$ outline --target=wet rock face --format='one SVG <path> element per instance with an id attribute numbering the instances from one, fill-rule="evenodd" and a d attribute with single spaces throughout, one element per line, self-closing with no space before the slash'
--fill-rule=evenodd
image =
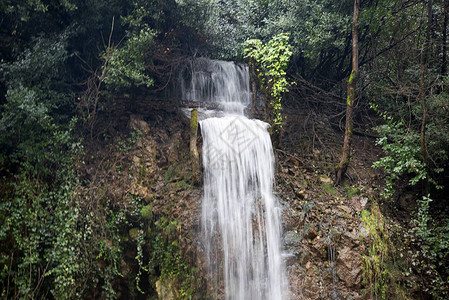
<path id="1" fill-rule="evenodd" d="M 282 197 L 281 201 L 284 207 L 284 233 L 283 240 L 286 253 L 286 262 L 290 284 L 290 299 L 369 299 L 369 295 L 362 294 L 362 256 L 365 252 L 365 242 L 366 234 L 358 213 L 369 205 L 368 200 L 370 196 L 362 191 L 359 195 L 349 195 L 343 187 L 335 187 L 329 188 L 323 185 L 331 185 L 326 176 L 311 173 L 292 164 L 285 164 L 278 174 L 278 187 Z M 307 194 L 309 198 L 300 197 L 299 194 Z"/>
<path id="2" fill-rule="evenodd" d="M 360 254 L 356 251 L 351 250 L 349 247 L 345 247 L 337 251 L 337 270 L 338 278 L 343 281 L 348 288 L 352 288 L 359 289 L 360 287 L 362 274 L 361 265 L 362 258 Z"/>
<path id="3" fill-rule="evenodd" d="M 152 113 L 144 115 L 133 114 L 122 124 L 127 124 L 127 134 L 122 140 L 130 147 L 113 154 L 121 159 L 120 170 L 124 176 L 110 187 L 121 191 L 124 205 L 134 205 L 127 202 L 139 199 L 141 206 L 140 211 L 133 212 L 129 222 L 129 228 L 125 228 L 121 238 L 124 242 L 123 259 L 121 263 L 121 270 L 126 278 L 120 279 L 115 284 L 121 288 L 119 294 L 122 299 L 131 299 L 129 285 L 134 285 L 135 278 L 138 268 L 136 261 L 136 244 L 140 231 L 144 231 L 143 253 L 147 256 L 143 259 L 146 264 L 151 256 L 156 254 L 153 244 L 156 234 L 161 240 L 168 239 L 177 244 L 173 251 L 177 255 L 177 259 L 184 269 L 168 279 L 162 276 L 162 268 L 168 268 L 167 263 L 161 259 L 155 262 L 154 269 L 141 278 L 140 286 L 148 298 L 169 299 L 182 299 L 180 291 L 185 281 L 193 277 L 198 278 L 194 283 L 189 282 L 193 291 L 188 291 L 193 299 L 202 299 L 200 295 L 205 294 L 205 287 L 202 282 L 201 264 L 197 262 L 199 256 L 198 251 L 198 242 L 199 211 L 201 200 L 201 188 L 192 184 L 190 164 L 187 159 L 189 151 L 185 121 L 177 119 L 175 115 L 166 113 L 165 118 L 161 119 L 160 114 Z M 168 226 L 158 225 L 161 220 L 177 221 L 176 232 L 183 233 L 178 235 L 168 231 Z M 195 276 L 191 275 L 188 271 L 194 272 L 193 266 L 195 266 Z"/>
<path id="4" fill-rule="evenodd" d="M 156 283 L 156 290 L 158 295 L 158 299 L 171 300 L 179 299 L 180 296 L 178 292 L 176 287 L 177 283 L 173 280 L 169 279 L 165 280 L 158 280 Z"/>
<path id="5" fill-rule="evenodd" d="M 149 204 L 154 197 L 154 191 L 150 188 L 151 186 L 149 183 L 159 172 L 156 161 L 156 157 L 158 145 L 154 140 L 150 133 L 150 128 L 148 123 L 143 120 L 141 116 L 137 115 L 131 115 L 128 125 L 130 129 L 136 131 L 136 130 L 140 131 L 141 137 L 136 142 L 135 148 L 132 153 L 132 164 L 131 169 L 134 174 L 129 187 L 132 194 L 138 195 Z"/>
<path id="6" fill-rule="evenodd" d="M 292 249 L 293 251 L 294 247 L 295 247 L 301 243 L 301 236 L 295 231 L 290 231 L 284 234 L 284 245 L 288 248 Z"/>

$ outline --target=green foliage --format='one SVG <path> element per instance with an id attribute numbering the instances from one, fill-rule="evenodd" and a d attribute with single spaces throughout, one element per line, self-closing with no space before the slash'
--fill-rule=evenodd
<path id="1" fill-rule="evenodd" d="M 172 278 L 178 276 L 183 265 L 182 257 L 177 239 L 177 232 L 180 228 L 176 219 L 172 221 L 164 217 L 163 217 L 155 222 L 155 231 L 157 233 L 152 244 L 153 251 L 151 260 L 153 265 L 159 264 L 162 268 L 161 273 L 162 277 Z"/>
<path id="2" fill-rule="evenodd" d="M 51 137 L 60 127 L 60 123 L 66 124 L 70 121 L 70 117 L 58 112 L 70 106 L 73 95 L 62 90 L 66 85 L 61 81 L 64 74 L 63 66 L 68 56 L 65 47 L 71 31 L 69 29 L 60 34 L 49 38 L 41 37 L 33 40 L 31 48 L 27 49 L 12 62 L 0 64 L 0 69 L 4 80 L 7 86 L 6 103 L 0 107 L 0 143 L 10 161 L 17 163 L 26 159 L 39 170 L 40 166 L 46 161 L 46 153 L 42 150 L 52 142 Z"/>
<path id="3" fill-rule="evenodd" d="M 344 188 L 347 194 L 347 198 L 350 199 L 354 196 L 356 195 L 360 195 L 361 192 L 359 187 L 358 187 L 354 185 L 345 185 Z"/>
<path id="4" fill-rule="evenodd" d="M 351 1 L 343 1 L 337 5 L 334 1 L 324 0 L 320 1 L 302 0 L 287 1 L 283 0 L 264 1 L 258 0 L 239 0 L 235 1 L 201 1 L 199 11 L 203 13 L 202 18 L 198 19 L 196 23 L 203 23 L 194 27 L 201 28 L 210 35 L 214 44 L 219 50 L 219 55 L 227 59 L 240 59 L 244 49 L 245 41 L 254 37 L 266 42 L 272 37 L 282 32 L 289 33 L 291 37 L 292 49 L 295 57 L 305 58 L 309 67 L 313 69 L 326 54 L 334 55 L 336 51 L 344 49 L 347 36 L 350 31 L 350 18 L 352 10 Z M 192 2 L 183 0 L 178 2 Z"/>
<path id="5" fill-rule="evenodd" d="M 8 102 L 3 107 L 3 113 L 0 121 L 1 143 L 4 149 L 11 148 L 21 142 L 23 145 L 19 144 L 18 151 L 24 148 L 34 147 L 38 147 L 40 143 L 35 143 L 33 138 L 34 134 L 43 130 L 51 128 L 51 118 L 48 114 L 48 109 L 44 103 L 40 102 L 36 92 L 27 88 L 21 87 L 8 90 L 6 97 Z M 21 138 L 18 135 L 19 128 L 21 132 Z M 35 150 L 31 152 L 37 154 Z M 21 155 L 24 156 L 25 152 Z"/>
<path id="6" fill-rule="evenodd" d="M 28 21 L 32 12 L 39 12 L 44 13 L 49 10 L 49 4 L 45 3 L 45 1 L 37 0 L 29 0 L 23 1 L 19 4 L 14 3 L 14 1 L 8 0 L 2 0 L 0 3 L 0 8 L 4 9 L 8 13 L 15 13 L 19 15 L 21 21 Z M 72 10 L 76 9 L 76 5 L 71 1 L 67 0 L 63 0 L 58 4 L 67 10 Z"/>
<path id="7" fill-rule="evenodd" d="M 422 160 L 418 133 L 414 132 L 408 132 L 402 121 L 396 121 L 391 117 L 384 115 L 385 124 L 375 128 L 381 137 L 377 139 L 376 144 L 382 147 L 385 153 L 383 157 L 372 165 L 377 168 L 384 168 L 386 179 L 386 185 L 384 197 L 389 199 L 393 194 L 395 190 L 395 182 L 401 176 L 411 174 L 410 185 L 414 185 L 422 180 L 427 179 L 428 175 Z"/>
<path id="8" fill-rule="evenodd" d="M 365 24 L 371 26 L 373 35 L 369 38 L 376 43 L 376 51 L 393 46 L 390 50 L 374 58 L 375 65 L 362 67 L 366 75 L 367 97 L 376 101 L 375 109 L 384 121 L 384 125 L 377 127 L 380 137 L 377 141 L 384 151 L 384 156 L 373 165 L 384 168 L 387 181 L 385 197 L 392 199 L 396 181 L 405 179 L 408 184 L 404 189 L 410 190 L 413 185 L 417 191 L 421 186 L 421 198 L 417 200 L 418 208 L 412 219 L 412 228 L 404 233 L 405 243 L 401 251 L 407 255 L 408 265 L 402 272 L 411 278 L 415 289 L 422 292 L 435 299 L 448 299 L 448 278 L 447 268 L 449 261 L 447 255 L 448 228 L 447 212 L 441 213 L 431 208 L 433 203 L 436 207 L 445 206 L 445 197 L 437 198 L 438 192 L 434 188 L 441 188 L 447 183 L 445 170 L 448 164 L 449 134 L 449 119 L 447 104 L 447 72 L 440 58 L 446 56 L 440 46 L 440 36 L 446 28 L 443 24 L 444 11 L 444 2 L 433 2 L 432 22 L 428 22 L 425 12 L 428 2 L 419 2 L 405 7 L 401 1 L 383 0 L 376 5 L 361 11 L 361 29 Z M 426 158 L 423 160 L 421 136 L 427 151 Z M 426 109 L 425 127 L 421 128 L 423 121 L 423 102 Z M 424 48 L 427 37 L 429 41 L 428 47 Z M 428 192 L 433 192 L 433 202 Z M 420 135 L 423 128 L 425 135 Z"/>
<path id="9" fill-rule="evenodd" d="M 415 21 L 423 18 L 422 12 L 427 4 L 423 2 L 404 7 L 402 2 L 393 0 L 382 0 L 378 4 L 361 10 L 361 28 L 366 24 L 372 27 L 373 33 L 369 38 L 376 41 L 377 49 L 385 49 L 395 45 L 391 50 L 375 57 L 376 65 L 362 67 L 368 87 L 366 93 L 368 98 L 376 103 L 374 109 L 386 124 L 376 128 L 381 136 L 377 143 L 386 151 L 386 156 L 374 165 L 385 167 L 388 184 L 386 196 L 391 195 L 394 189 L 394 181 L 399 178 L 406 178 L 412 186 L 417 184 L 430 182 L 435 188 L 445 184 L 441 174 L 448 163 L 449 131 L 449 122 L 446 105 L 448 96 L 446 74 L 442 74 L 441 48 L 437 46 L 436 35 L 441 34 L 440 29 L 435 28 L 441 25 L 443 15 L 436 12 L 443 8 L 441 2 L 435 2 L 433 9 L 437 16 L 431 29 L 430 47 L 424 51 L 423 44 L 427 35 L 427 20 L 420 22 Z M 425 94 L 424 104 L 426 108 L 426 116 L 424 132 L 424 143 L 428 156 L 424 162 L 420 147 L 421 129 L 424 113 L 420 96 Z M 421 81 L 421 74 L 423 78 L 422 85 L 415 84 Z M 426 59 L 422 54 L 428 52 Z"/>
<path id="10" fill-rule="evenodd" d="M 148 268 L 146 268 L 143 264 L 143 252 L 144 236 L 144 232 L 142 229 L 138 230 L 138 234 L 136 239 L 137 241 L 137 254 L 136 259 L 138 263 L 138 268 L 139 266 L 138 272 L 136 276 L 136 287 L 139 292 L 143 294 L 144 294 L 144 292 L 140 287 L 140 279 L 142 272 L 142 270 L 148 272 Z M 143 227 L 143 224 L 140 224 L 140 227 Z"/>
<path id="11" fill-rule="evenodd" d="M 449 275 L 446 267 L 449 262 L 449 217 L 443 216 L 437 224 L 430 214 L 430 203 L 433 201 L 427 196 L 423 196 L 421 200 L 418 200 L 418 208 L 413 220 L 415 226 L 410 229 L 405 235 L 409 240 L 408 253 L 411 258 L 411 265 L 407 271 L 407 275 L 414 274 L 418 275 L 425 274 L 425 280 L 420 280 L 415 282 L 416 288 L 425 292 L 431 295 L 436 299 L 447 299 L 449 296 L 449 290 L 447 286 L 447 279 Z"/>
<path id="12" fill-rule="evenodd" d="M 407 178 L 410 186 L 428 182 L 437 188 L 443 188 L 437 183 L 438 173 L 443 170 L 436 165 L 445 161 L 447 155 L 445 146 L 447 142 L 445 132 L 440 130 L 446 126 L 438 123 L 445 118 L 436 111 L 432 113 L 433 117 L 426 126 L 428 139 L 427 146 L 433 162 L 427 166 L 423 162 L 420 144 L 420 132 L 410 124 L 406 127 L 403 120 L 397 121 L 391 116 L 384 113 L 380 113 L 386 123 L 376 128 L 381 137 L 377 139 L 377 144 L 381 146 L 385 154 L 380 160 L 374 163 L 374 167 L 383 167 L 386 175 L 386 183 L 385 198 L 391 199 L 395 190 L 395 182 L 403 177 Z M 432 201 L 430 196 L 424 196 L 418 202 L 418 209 L 413 218 L 414 226 L 405 233 L 404 238 L 409 242 L 401 248 L 402 252 L 408 254 L 409 266 L 404 268 L 403 275 L 408 277 L 414 275 L 425 279 L 413 281 L 415 288 L 433 296 L 436 299 L 446 299 L 449 294 L 447 287 L 447 279 L 448 275 L 446 271 L 449 260 L 449 221 L 443 215 L 439 217 L 430 215 L 430 205 Z M 434 109 L 432 104 L 441 97 L 428 97 L 429 112 Z M 439 219 L 441 223 L 439 224 L 433 222 L 434 219 Z M 422 112 L 417 111 L 415 115 L 419 116 Z M 378 106 L 372 107 L 378 112 Z M 437 131 L 442 132 L 438 137 Z M 402 116 L 396 112 L 395 116 Z"/>
<path id="13" fill-rule="evenodd" d="M 376 144 L 382 147 L 386 155 L 372 165 L 377 168 L 384 168 L 386 176 L 386 185 L 384 197 L 389 199 L 395 191 L 395 181 L 405 175 L 410 176 L 409 183 L 412 186 L 420 182 L 430 181 L 437 188 L 442 188 L 435 179 L 430 176 L 427 166 L 423 163 L 420 144 L 420 136 L 418 132 L 411 130 L 411 128 L 407 128 L 402 120 L 396 121 L 393 117 L 383 113 L 378 113 L 383 117 L 385 124 L 373 128 L 379 133 L 380 137 L 376 140 Z M 432 172 L 438 173 L 443 170 L 439 168 L 434 168 Z M 445 150 L 440 149 L 441 156 L 444 157 L 446 154 Z M 378 110 L 377 105 L 372 105 L 373 109 Z"/>
<path id="14" fill-rule="evenodd" d="M 115 19 L 113 16 L 107 44 L 102 46 L 106 49 L 99 54 L 101 66 L 94 70 L 84 59 L 83 61 L 91 70 L 91 74 L 85 82 L 85 90 L 79 99 L 78 107 L 83 116 L 85 123 L 89 125 L 92 135 L 98 112 L 104 108 L 105 99 L 124 90 L 141 86 L 151 87 L 155 81 L 146 72 L 149 60 L 148 53 L 154 43 L 155 32 L 150 29 L 148 25 L 144 24 L 138 24 L 136 20 L 140 20 L 139 17 L 134 15 L 138 10 L 132 12 L 126 17 L 122 18 L 123 23 L 128 23 L 129 27 L 126 34 L 126 39 L 124 38 L 117 44 L 114 43 L 113 36 L 115 26 Z"/>
<path id="15" fill-rule="evenodd" d="M 85 265 L 83 261 L 83 254 L 77 244 L 82 238 L 82 232 L 78 230 L 79 206 L 74 200 L 73 195 L 78 184 L 72 168 L 72 156 L 79 147 L 78 143 L 72 139 L 70 129 L 66 131 L 56 131 L 45 148 L 36 151 L 47 151 L 54 155 L 47 155 L 48 163 L 45 168 L 52 167 L 53 181 L 42 181 L 40 172 L 34 168 L 31 161 L 20 162 L 20 169 L 7 184 L 7 193 L 0 205 L 0 214 L 4 219 L 0 236 L 2 243 L 9 243 L 9 249 L 2 249 L 0 254 L 3 267 L 2 282 L 10 284 L 3 284 L 2 293 L 5 297 L 34 298 L 51 293 L 55 299 L 79 298 L 81 294 L 80 278 Z M 73 150 L 67 154 L 66 146 Z M 76 122 L 71 122 L 72 129 Z"/>
<path id="16" fill-rule="evenodd" d="M 205 32 L 209 31 L 211 28 L 208 27 L 212 25 L 213 21 L 209 20 L 208 19 L 213 12 L 214 6 L 217 2 L 214 0 L 175 0 L 176 5 L 179 16 L 180 22 L 184 23 L 185 25 L 200 31 Z"/>
<path id="17" fill-rule="evenodd" d="M 48 5 L 46 5 L 40 0 L 28 0 L 23 2 L 26 2 L 21 5 L 14 5 L 13 1 L 9 0 L 4 0 L 0 2 L 0 6 L 2 10 L 8 13 L 14 13 L 19 15 L 21 21 L 27 21 L 29 18 L 29 16 L 33 11 L 38 12 L 46 12 L 48 9 Z"/>
<path id="18" fill-rule="evenodd" d="M 142 29 L 152 28 L 161 32 L 167 32 L 178 26 L 185 20 L 179 15 L 182 8 L 177 5 L 176 0 L 156 0 L 152 1 L 140 0 L 134 0 L 131 4 L 132 8 L 130 12 L 126 17 L 122 17 L 123 23 L 129 26 L 134 33 L 136 33 Z M 190 14 L 189 18 L 193 18 Z"/>
<path id="19" fill-rule="evenodd" d="M 145 271 L 155 282 L 158 280 L 174 280 L 177 284 L 178 291 L 182 298 L 186 299 L 192 296 L 195 290 L 198 285 L 199 279 L 195 277 L 195 270 L 185 260 L 181 249 L 179 245 L 180 237 L 180 225 L 177 219 L 171 220 L 165 216 L 155 220 L 153 217 L 151 205 L 143 206 L 140 201 L 136 201 L 137 206 L 132 214 L 140 222 L 137 228 L 132 228 L 136 233 L 135 244 L 136 242 L 136 258 L 138 269 L 135 279 L 136 288 L 139 293 L 146 294 L 141 285 L 141 277 Z"/>
<path id="20" fill-rule="evenodd" d="M 372 208 L 370 212 L 366 210 L 362 211 L 361 218 L 370 240 L 368 254 L 363 256 L 363 283 L 371 292 L 374 299 L 408 299 L 404 288 L 424 292 L 430 295 L 435 299 L 447 299 L 449 292 L 447 285 L 448 272 L 446 267 L 449 262 L 449 218 L 445 217 L 438 218 L 438 224 L 431 216 L 429 211 L 432 200 L 428 197 L 424 197 L 418 201 L 418 207 L 413 219 L 413 228 L 407 229 L 392 225 L 382 216 L 376 203 Z"/>
<path id="21" fill-rule="evenodd" d="M 371 295 L 374 299 L 407 299 L 404 291 L 400 284 L 400 271 L 397 260 L 398 258 L 395 248 L 390 238 L 391 234 L 391 227 L 382 215 L 377 204 L 374 204 L 370 211 L 364 209 L 361 213 L 361 219 L 369 238 L 368 255 L 363 255 L 362 272 L 362 284 L 370 291 Z"/>
<path id="22" fill-rule="evenodd" d="M 2 298 L 54 298 L 59 299 L 93 297 L 89 291 L 102 292 L 94 297 L 110 299 L 116 297 L 112 283 L 121 276 L 122 254 L 124 247 L 132 246 L 134 262 L 130 285 L 142 293 L 147 291 L 142 281 L 146 272 L 152 279 L 177 278 L 183 299 L 191 296 L 197 281 L 194 270 L 184 256 L 179 220 L 154 214 L 152 204 L 143 204 L 141 199 L 112 199 L 105 184 L 90 186 L 89 178 L 80 179 L 76 172 L 83 164 L 80 142 L 75 139 L 74 95 L 87 77 L 81 66 L 96 70 L 89 87 L 94 90 L 86 104 L 103 107 L 100 97 L 137 86 L 150 87 L 159 79 L 147 71 L 152 62 L 151 52 L 161 40 L 182 47 L 180 53 L 197 51 L 200 46 L 189 38 L 192 31 L 199 35 L 204 43 L 213 43 L 214 56 L 239 59 L 244 55 L 253 60 L 270 109 L 270 121 L 275 127 L 282 124 L 281 100 L 288 87 L 285 74 L 289 60 L 293 57 L 294 71 L 304 76 L 316 74 L 338 80 L 334 74 L 345 74 L 350 52 L 350 24 L 353 1 L 311 0 L 247 0 L 217 1 L 213 0 L 97 1 L 66 0 L 58 1 L 28 0 L 22 1 L 0 0 L 1 37 L 0 54 L 0 176 L 0 220 L 2 225 L 0 231 L 0 273 Z M 438 43 L 442 34 L 443 1 L 434 3 L 434 22 L 425 77 L 428 117 L 426 128 L 426 144 L 429 154 L 428 166 L 422 160 L 419 142 L 419 134 L 423 111 L 416 97 L 420 71 L 419 54 L 427 26 L 422 20 L 423 2 L 404 3 L 396 0 L 382 0 L 362 3 L 360 26 L 361 79 L 366 89 L 360 103 L 362 108 L 364 99 L 376 99 L 380 110 L 390 113 L 381 115 L 385 123 L 377 128 L 381 138 L 377 141 L 387 155 L 374 164 L 384 168 L 387 178 L 386 198 L 393 194 L 395 181 L 405 177 L 412 186 L 428 181 L 439 187 L 443 182 L 438 180 L 448 163 L 449 136 L 448 79 L 440 70 L 441 47 Z M 419 279 L 416 288 L 438 298 L 447 298 L 449 222 L 447 217 L 430 214 L 431 201 L 429 196 L 419 200 L 413 229 L 406 233 L 412 263 L 405 271 Z M 399 297 L 399 290 L 391 291 L 401 278 L 391 261 L 398 258 L 388 238 L 384 219 L 375 210 L 361 214 L 373 243 L 365 259 L 364 280 L 378 298 Z M 170 165 L 164 172 L 166 189 L 187 189 L 191 176 L 179 176 L 177 169 Z M 137 132 L 115 143 L 120 155 L 125 156 L 133 149 L 139 136 Z M 105 47 L 103 38 L 109 35 L 112 16 L 124 16 L 111 33 L 109 45 Z M 122 160 L 111 166 L 111 170 L 127 170 Z M 135 239 L 127 240 L 130 227 L 134 229 Z M 141 182 L 147 172 L 142 162 Z M 347 189 L 348 198 L 356 191 Z M 155 65 L 168 63 L 156 60 Z M 177 44 L 182 38 L 188 42 Z"/>
<path id="23" fill-rule="evenodd" d="M 129 137 L 125 139 L 119 138 L 116 144 L 116 150 L 126 153 L 127 153 L 132 149 L 133 149 L 136 144 L 138 140 L 142 138 L 143 134 L 139 129 L 132 131 L 130 136 Z"/>
<path id="24" fill-rule="evenodd" d="M 5 31 L 9 34 L 16 35 L 23 33 L 25 35 L 35 31 L 29 28 L 36 25 L 34 22 L 43 16 L 50 12 L 58 11 L 62 13 L 73 11 L 77 9 L 76 4 L 70 0 L 63 0 L 56 3 L 52 3 L 48 1 L 36 0 L 15 1 L 7 0 L 0 0 L 0 14 L 3 21 L 4 21 L 1 32 L 4 33 Z M 41 24 L 36 26 L 37 27 L 43 26 Z"/>
<path id="25" fill-rule="evenodd" d="M 179 284 L 179 293 L 183 299 L 190 299 L 195 292 L 195 288 L 201 279 L 196 277 L 196 271 L 184 258 L 179 244 L 181 231 L 181 226 L 177 220 L 170 221 L 168 218 L 162 217 L 154 223 L 155 226 L 151 246 L 152 251 L 149 266 L 153 269 L 158 266 L 160 269 L 160 277 L 162 280 L 167 279 L 175 279 Z"/>
<path id="26" fill-rule="evenodd" d="M 11 61 L 0 63 L 2 80 L 7 88 L 6 98 L 0 109 L 0 143 L 2 150 L 0 157 L 1 182 L 3 187 L 0 213 L 2 220 L 1 243 L 5 245 L 0 251 L 2 298 L 33 298 L 81 299 L 91 287 L 102 291 L 105 299 L 115 295 L 110 282 L 118 274 L 117 267 L 119 261 L 118 238 L 110 232 L 117 233 L 117 223 L 109 223 L 102 219 L 113 212 L 106 206 L 104 210 L 105 215 L 92 214 L 88 199 L 79 183 L 76 165 L 82 162 L 81 143 L 72 135 L 78 120 L 72 119 L 74 98 L 67 82 L 67 60 L 71 57 L 67 50 L 69 41 L 73 36 L 73 28 L 69 26 L 61 32 L 31 38 L 29 45 Z M 105 268 L 97 267 L 100 261 L 108 261 Z"/>
<path id="27" fill-rule="evenodd" d="M 322 189 L 326 192 L 332 195 L 335 195 L 337 192 L 333 184 L 329 183 L 322 183 L 321 186 Z"/>
<path id="28" fill-rule="evenodd" d="M 201 279 L 196 277 L 197 271 L 191 264 L 186 261 L 182 250 L 180 246 L 180 242 L 182 238 L 181 231 L 181 225 L 177 219 L 171 219 L 165 216 L 156 216 L 153 212 L 152 205 L 145 205 L 143 201 L 139 196 L 131 195 L 131 205 L 126 213 L 128 226 L 133 226 L 129 232 L 132 237 L 131 243 L 136 247 L 135 261 L 137 264 L 136 271 L 133 275 L 136 291 L 142 294 L 148 294 L 148 288 L 142 282 L 142 278 L 145 272 L 150 278 L 150 282 L 154 283 L 160 280 L 162 281 L 169 280 L 177 283 L 174 287 L 178 289 L 179 294 L 182 299 L 188 299 L 195 293 L 198 286 L 200 285 Z"/>
<path id="29" fill-rule="evenodd" d="M 263 45 L 261 41 L 256 39 L 248 40 L 245 43 L 245 49 L 244 53 L 245 57 L 249 59 L 250 63 L 255 69 L 260 82 L 260 86 L 265 93 L 266 99 L 269 102 L 271 123 L 277 127 L 282 127 L 281 101 L 283 94 L 288 91 L 288 83 L 286 77 L 286 71 L 289 60 L 292 54 L 291 47 L 288 42 L 289 38 L 288 34 L 282 33 L 272 38 L 267 44 Z"/>
<path id="30" fill-rule="evenodd" d="M 108 89 L 114 91 L 135 86 L 144 86 L 149 87 L 153 85 L 153 80 L 145 73 L 146 65 L 146 56 L 145 54 L 153 44 L 154 31 L 146 28 L 135 34 L 132 34 L 128 40 L 126 40 L 123 46 L 119 48 L 113 47 L 107 49 L 103 54 L 103 59 L 107 62 L 105 65 L 106 71 L 104 81 Z"/>
<path id="31" fill-rule="evenodd" d="M 153 215 L 152 211 L 152 207 L 151 205 L 147 205 L 142 207 L 141 214 L 142 218 L 146 219 L 147 220 L 148 220 L 152 219 Z"/>
<path id="32" fill-rule="evenodd" d="M 281 24 L 288 27 L 292 35 L 293 45 L 297 46 L 302 50 L 302 54 L 310 63 L 314 65 L 319 63 L 319 56 L 326 52 L 343 51 L 346 43 L 346 37 L 350 35 L 350 30 L 352 7 L 348 8 L 348 3 L 353 4 L 349 1 L 341 1 L 339 9 L 335 9 L 335 3 L 330 3 L 327 1 L 300 1 L 303 7 L 292 8 L 287 15 L 281 17 Z M 298 19 L 304 20 L 300 28 L 295 27 Z"/>
<path id="33" fill-rule="evenodd" d="M 68 57 L 67 49 L 66 51 L 68 39 L 74 32 L 70 27 L 61 33 L 51 36 L 46 36 L 42 35 L 32 39 L 31 46 L 19 54 L 15 61 L 8 63 L 3 61 L 0 68 L 4 80 L 6 80 L 9 87 L 15 87 L 19 85 L 23 85 L 28 87 L 37 86 L 44 88 L 48 88 L 55 85 L 64 73 L 63 64 Z"/>
<path id="34" fill-rule="evenodd" d="M 430 157 L 430 175 L 436 178 L 447 166 L 449 162 L 449 112 L 448 114 L 449 109 L 447 100 L 449 97 L 449 93 L 445 90 L 449 84 L 449 78 L 445 77 L 439 84 L 439 88 L 443 90 L 443 91 L 437 94 L 431 94 L 426 100 L 427 112 L 429 116 L 426 126 L 426 141 L 427 147 Z M 422 107 L 414 107 L 414 114 L 418 116 L 422 116 Z M 444 180 L 439 184 L 444 185 Z"/>

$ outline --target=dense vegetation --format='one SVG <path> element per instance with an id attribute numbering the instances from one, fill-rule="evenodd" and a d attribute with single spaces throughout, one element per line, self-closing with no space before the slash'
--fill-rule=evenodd
<path id="1" fill-rule="evenodd" d="M 121 276 L 122 245 L 118 232 L 133 225 L 138 273 L 129 281 L 136 294 L 142 292 L 140 281 L 143 272 L 156 277 L 183 273 L 186 278 L 183 297 L 191 296 L 194 277 L 193 272 L 181 258 L 181 249 L 176 242 L 177 220 L 150 217 L 144 202 L 130 195 L 126 205 L 92 192 L 92 185 L 85 175 L 87 161 L 94 156 L 91 145 L 108 137 L 100 125 L 99 114 L 116 108 L 114 98 L 132 95 L 155 95 L 170 84 L 178 67 L 190 56 L 207 56 L 254 63 L 259 73 L 260 86 L 269 101 L 270 118 L 274 124 L 282 124 L 281 106 L 287 109 L 306 101 L 310 109 L 340 118 L 345 106 L 345 84 L 351 72 L 351 25 L 353 1 L 311 0 L 245 0 L 223 1 L 206 0 L 132 1 L 29 0 L 23 1 L 0 0 L 0 196 L 0 277 L 2 298 L 77 298 L 98 296 L 114 298 L 113 280 Z M 447 209 L 449 129 L 448 55 L 447 51 L 449 4 L 448 0 L 361 0 L 359 23 L 360 66 L 354 120 L 354 129 L 374 135 L 385 154 L 373 166 L 385 170 L 386 184 L 381 205 L 392 208 L 402 190 L 414 191 L 418 205 L 411 222 L 396 230 L 406 233 L 388 236 L 379 225 L 378 209 L 361 215 L 373 235 L 373 247 L 366 258 L 365 286 L 378 298 L 395 299 L 408 296 L 399 288 L 408 277 L 424 294 L 435 299 L 447 299 L 449 295 L 449 213 Z M 119 150 L 126 153 L 139 137 L 139 131 L 117 143 Z M 142 260 L 144 250 L 152 262 Z"/>

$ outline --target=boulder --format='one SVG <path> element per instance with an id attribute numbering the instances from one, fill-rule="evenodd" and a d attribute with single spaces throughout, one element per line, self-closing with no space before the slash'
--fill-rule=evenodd
<path id="1" fill-rule="evenodd" d="M 361 269 L 362 258 L 358 251 L 353 251 L 348 247 L 344 247 L 344 248 L 337 250 L 337 273 L 339 278 L 345 283 L 346 287 L 351 288 L 357 288 L 360 286 L 362 277 L 362 267 Z"/>
<path id="2" fill-rule="evenodd" d="M 287 248 L 291 246 L 296 247 L 301 243 L 301 238 L 299 234 L 295 231 L 289 231 L 285 233 L 284 238 L 284 243 Z"/>
<path id="3" fill-rule="evenodd" d="M 150 128 L 147 122 L 146 122 L 142 120 L 142 116 L 133 114 L 133 115 L 130 116 L 129 125 L 128 125 L 131 130 L 137 130 L 141 131 L 144 135 L 146 135 L 150 132 Z"/>

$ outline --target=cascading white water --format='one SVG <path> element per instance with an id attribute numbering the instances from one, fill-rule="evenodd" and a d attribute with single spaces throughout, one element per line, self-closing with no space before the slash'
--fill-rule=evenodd
<path id="1" fill-rule="evenodd" d="M 251 102 L 251 95 L 249 83 L 249 74 L 247 65 L 239 65 L 232 62 L 206 59 L 207 58 L 198 58 L 190 61 L 190 63 L 181 74 L 179 80 L 181 87 L 181 99 L 190 101 L 221 104 L 226 111 L 243 114 L 243 109 Z"/>
<path id="2" fill-rule="evenodd" d="M 226 299 L 238 299 L 242 300 L 253 299 L 288 299 L 288 285 L 281 253 L 281 224 L 280 220 L 281 210 L 277 200 L 273 193 L 274 167 L 274 157 L 270 137 L 267 131 L 268 124 L 259 120 L 250 120 L 243 115 L 243 109 L 239 111 L 233 109 L 220 118 L 213 117 L 202 120 L 200 124 L 203 140 L 204 192 L 202 207 L 202 227 L 208 266 L 212 280 L 224 281 L 225 295 Z M 223 103 L 239 103 L 243 107 L 250 103 L 248 69 L 230 62 L 210 61 L 211 65 L 205 70 L 215 70 L 204 79 L 198 80 L 204 75 L 192 74 L 192 79 L 197 78 L 196 86 L 185 92 L 186 97 L 196 97 L 192 91 L 207 91 L 200 96 L 211 98 L 188 99 L 198 101 L 209 101 Z M 202 64 L 208 62 L 203 59 Z"/>
<path id="3" fill-rule="evenodd" d="M 218 267 L 211 260 L 217 258 L 216 253 L 222 249 L 223 253 L 223 273 L 225 285 L 225 294 L 227 299 L 285 299 L 286 281 L 281 257 L 280 236 L 281 231 L 280 220 L 280 210 L 272 190 L 274 175 L 274 160 L 270 137 L 266 129 L 268 124 L 258 120 L 250 120 L 242 116 L 229 116 L 221 118 L 209 118 L 200 123 L 203 137 L 204 195 L 202 211 L 202 219 L 207 251 L 210 265 L 218 272 Z"/>

